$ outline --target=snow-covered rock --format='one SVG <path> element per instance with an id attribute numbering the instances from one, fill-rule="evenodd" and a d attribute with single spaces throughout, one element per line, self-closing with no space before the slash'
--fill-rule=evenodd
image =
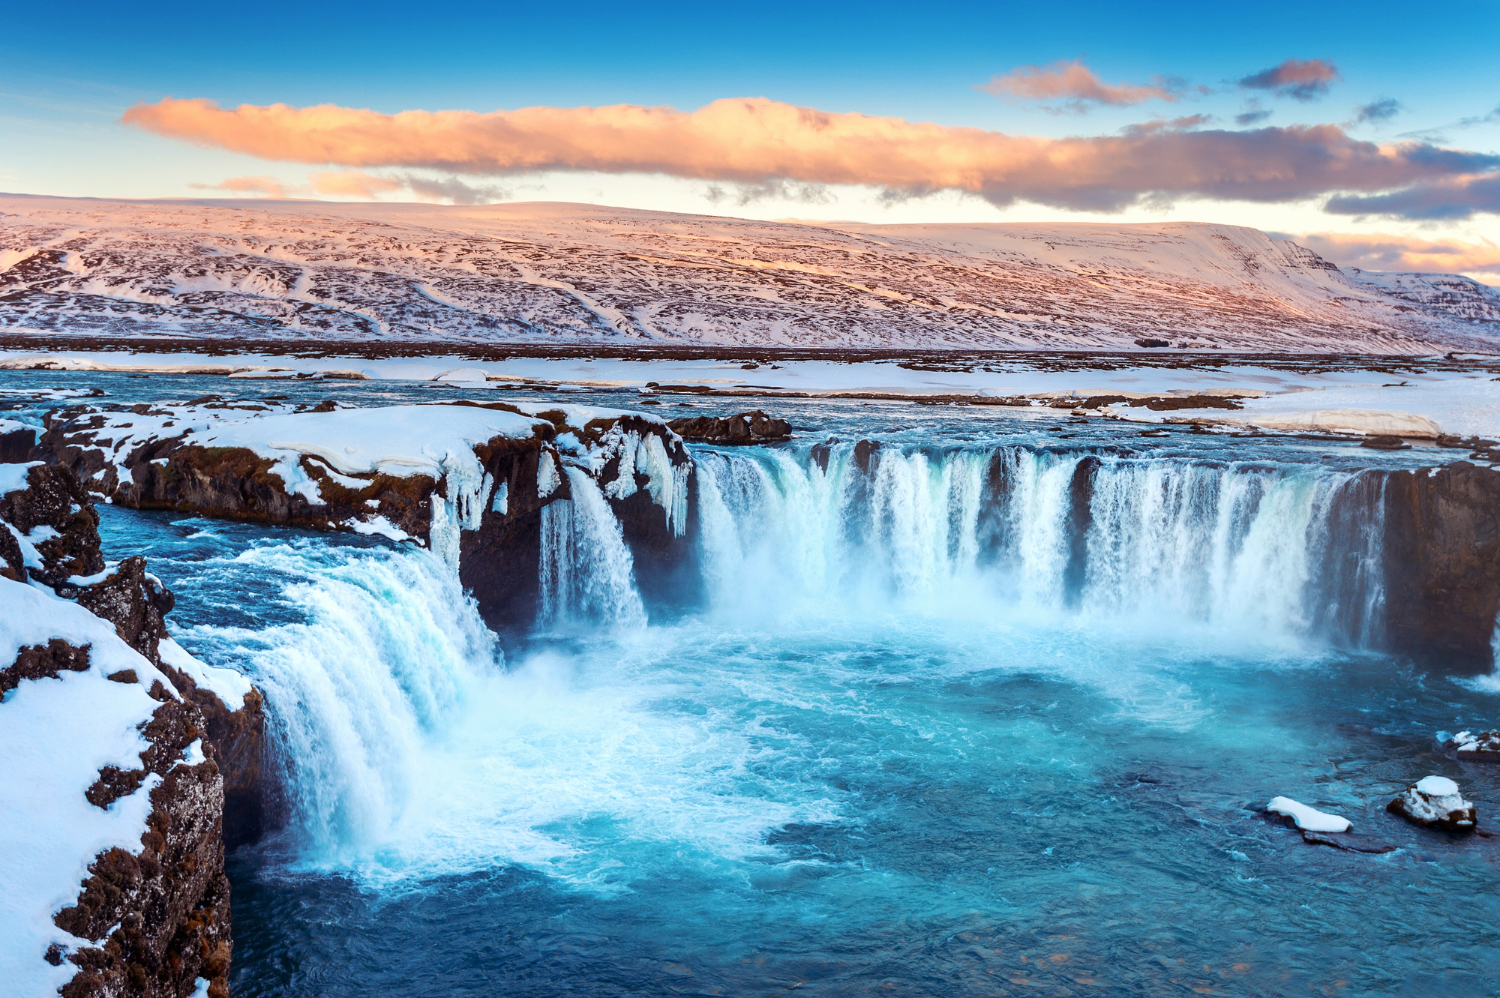
<path id="1" fill-rule="evenodd" d="M 206 713 L 230 714 L 225 705 L 161 658 L 162 614 L 170 608 L 170 595 L 145 572 L 140 558 L 102 568 L 94 512 L 71 471 L 26 464 L 23 488 L 0 495 L 0 526 L 15 535 L 16 519 L 61 521 L 63 530 L 47 528 L 66 544 L 32 545 L 19 571 L 9 564 L 0 580 L 0 767 L 0 935 L 0 976 L 6 994 L 133 995 L 179 995 L 201 976 L 216 998 L 226 995 L 230 949 L 228 884 L 223 865 L 224 783 L 217 746 L 206 737 Z M 173 660 L 208 675 L 209 669 L 173 645 Z M 98 561 L 99 571 L 77 574 L 79 552 Z M 15 466 L 0 466 L 0 478 L 12 479 Z"/>
<path id="2" fill-rule="evenodd" d="M 1461 731 L 1444 741 L 1442 746 L 1445 751 L 1451 752 L 1461 761 L 1473 761 L 1500 762 L 1500 730 L 1473 732 Z"/>
<path id="3" fill-rule="evenodd" d="M 425 538 L 434 551 L 456 565 L 461 532 L 475 530 L 501 484 L 514 495 L 521 455 L 579 466 L 597 478 L 613 467 L 607 491 L 620 500 L 636 492 L 636 471 L 679 535 L 685 526 L 687 457 L 680 438 L 658 419 L 590 406 L 491 402 L 340 408 L 328 403 L 309 409 L 263 402 L 237 403 L 211 397 L 180 405 L 73 408 L 50 414 L 45 443 L 95 491 L 130 506 L 160 507 L 278 523 Z"/>
<path id="4" fill-rule="evenodd" d="M 344 529 L 425 543 L 460 574 L 490 626 L 502 632 L 529 628 L 535 615 L 541 513 L 550 503 L 574 500 L 575 468 L 619 520 L 628 544 L 647 546 L 663 564 L 686 557 L 692 462 L 681 438 L 658 418 L 592 406 L 483 401 L 357 408 L 241 403 L 210 397 L 180 405 L 80 406 L 49 413 L 44 443 L 62 464 L 78 473 L 91 491 L 124 505 L 319 529 Z"/>
<path id="5" fill-rule="evenodd" d="M 1443 428 L 1427 417 L 1411 413 L 1350 409 L 1314 410 L 1300 413 L 1239 417 L 1231 417 L 1229 421 L 1237 421 L 1269 429 L 1293 431 L 1330 432 L 1406 438 L 1435 439 L 1444 433 Z"/>
<path id="6" fill-rule="evenodd" d="M 132 202 L 0 196 L 0 328 L 43 332 L 230 337 L 255 342 L 296 339 L 568 344 L 672 344 L 847 348 L 1136 349 L 1137 342 L 1255 351 L 1426 353 L 1439 349 L 1488 350 L 1500 331 L 1500 296 L 1460 277 L 1348 274 L 1299 245 L 1244 227 L 1195 223 L 899 225 L 771 222 L 557 203 L 459 206 L 222 201 Z"/>
<path id="7" fill-rule="evenodd" d="M 1473 804 L 1464 799 L 1456 782 L 1449 778 L 1432 775 L 1424 778 L 1408 788 L 1390 802 L 1387 809 L 1420 826 L 1456 832 L 1473 832 L 1477 826 L 1477 815 Z"/>
<path id="8" fill-rule="evenodd" d="M 1289 818 L 1297 828 L 1306 831 L 1322 833 L 1343 833 L 1349 830 L 1350 822 L 1343 817 L 1323 812 L 1284 796 L 1277 796 L 1268 803 L 1267 811 Z"/>

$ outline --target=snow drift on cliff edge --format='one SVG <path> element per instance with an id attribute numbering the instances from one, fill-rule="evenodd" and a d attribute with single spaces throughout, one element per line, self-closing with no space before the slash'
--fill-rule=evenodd
<path id="1" fill-rule="evenodd" d="M 557 203 L 520 203 L 470 207 L 246 201 L 112 201 L 0 195 L 0 330 L 134 335 L 179 334 L 271 341 L 293 339 L 585 344 L 596 342 L 847 348 L 1130 348 L 1139 338 L 1235 350 L 1406 353 L 1491 348 L 1500 336 L 1500 294 L 1461 280 L 1433 295 L 1363 275 L 1356 280 L 1303 247 L 1244 227 L 1204 224 L 882 225 L 769 222 Z"/>

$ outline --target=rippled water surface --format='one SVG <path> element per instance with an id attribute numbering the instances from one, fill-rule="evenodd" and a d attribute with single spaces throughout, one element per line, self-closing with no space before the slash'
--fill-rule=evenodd
<path id="1" fill-rule="evenodd" d="M 372 541 L 105 508 L 106 550 L 140 552 L 178 595 L 173 633 L 203 659 L 249 672 L 267 693 L 294 817 L 284 834 L 233 855 L 236 996 L 654 995 L 1339 994 L 1491 995 L 1500 971 L 1500 839 L 1458 839 L 1411 829 L 1382 810 L 1405 783 L 1432 772 L 1456 777 L 1484 816 L 1500 808 L 1500 767 L 1458 766 L 1435 752 L 1435 732 L 1500 723 L 1496 685 L 1427 674 L 1361 646 L 1380 596 L 1355 569 L 1330 574 L 1316 527 L 1348 472 L 1425 455 L 1381 455 L 1322 440 L 1261 441 L 1183 433 L 1141 440 L 1132 429 L 971 410 L 843 404 L 787 408 L 803 442 L 775 453 L 700 453 L 719 506 L 703 509 L 704 603 L 648 622 L 618 589 L 620 563 L 577 554 L 570 570 L 606 580 L 609 599 L 574 598 L 531 643 L 503 655 L 443 565 L 424 551 Z M 1072 467 L 1082 449 L 1108 461 L 1087 570 L 1067 587 L 1049 527 L 1047 475 Z M 1310 846 L 1252 810 L 1279 793 L 1350 816 L 1359 831 L 1399 847 L 1379 857 Z M 894 454 L 853 517 L 834 478 L 846 453 L 815 473 L 809 443 L 879 436 Z M 1015 508 L 988 527 L 965 484 L 970 455 L 1021 444 Z M 364 403 L 434 396 L 416 388 L 295 386 L 312 400 L 336 390 Z M 581 505 L 555 524 L 557 552 L 604 529 Z M 189 398 L 224 382 L 158 379 L 149 398 Z M 1358 608 L 1332 620 L 1324 605 L 1359 591 Z M 117 398 L 135 386 L 116 377 L 99 382 Z"/>

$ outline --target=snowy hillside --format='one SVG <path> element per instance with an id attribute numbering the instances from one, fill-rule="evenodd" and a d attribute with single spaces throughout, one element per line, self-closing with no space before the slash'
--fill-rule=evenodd
<path id="1" fill-rule="evenodd" d="M 234 201 L 135 202 L 0 196 L 0 330 L 14 332 L 215 336 L 257 341 L 297 339 L 567 344 L 598 342 L 849 348 L 1130 348 L 1138 339 L 1237 350 L 1429 352 L 1436 348 L 1488 349 L 1500 335 L 1500 295 L 1460 277 L 1349 275 L 1302 247 L 1247 228 L 1206 224 L 878 225 L 766 222 L 554 203 L 458 207 L 406 204 Z"/>
<path id="2" fill-rule="evenodd" d="M 1374 273 L 1350 267 L 1349 273 L 1352 279 L 1361 285 L 1405 302 L 1415 309 L 1500 325 L 1500 291 L 1460 275 L 1424 273 Z"/>

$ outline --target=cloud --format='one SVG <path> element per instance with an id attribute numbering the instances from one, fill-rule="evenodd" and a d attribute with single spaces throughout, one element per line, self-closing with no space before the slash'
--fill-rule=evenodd
<path id="1" fill-rule="evenodd" d="M 1325 205 L 1325 210 L 1336 214 L 1359 215 L 1383 215 L 1414 220 L 1463 220 L 1478 212 L 1500 213 L 1500 173 L 1489 172 L 1435 179 L 1386 193 L 1361 196 L 1347 195 L 1331 198 Z"/>
<path id="2" fill-rule="evenodd" d="M 791 182 L 779 179 L 772 179 L 754 184 L 741 183 L 731 185 L 728 190 L 717 184 L 711 184 L 703 194 L 710 203 L 717 204 L 724 201 L 730 201 L 741 207 L 757 202 L 774 199 L 792 201 L 808 204 L 830 204 L 837 200 L 824 184 Z"/>
<path id="3" fill-rule="evenodd" d="M 1019 67 L 1004 76 L 997 75 L 978 89 L 998 96 L 1002 95 L 1025 100 L 1048 101 L 1064 100 L 1068 109 L 1082 112 L 1090 103 L 1115 106 L 1131 105 L 1153 100 L 1176 101 L 1179 97 L 1164 85 L 1105 84 L 1078 59 L 1071 62 L 1060 61 L 1045 67 L 1033 65 Z"/>
<path id="4" fill-rule="evenodd" d="M 507 189 L 492 185 L 469 185 L 454 177 L 433 179 L 407 174 L 403 179 L 404 185 L 420 198 L 425 200 L 446 201 L 456 205 L 471 205 L 506 200 L 511 194 Z"/>
<path id="5" fill-rule="evenodd" d="M 1213 121 L 1213 115 L 1195 114 L 1171 119 L 1154 119 L 1150 121 L 1125 126 L 1120 132 L 1128 136 L 1142 136 L 1162 132 L 1179 132 L 1199 128 Z"/>
<path id="6" fill-rule="evenodd" d="M 1319 59 L 1308 60 L 1288 59 L 1278 65 L 1240 79 L 1238 83 L 1242 88 L 1269 90 L 1277 96 L 1288 96 L 1300 101 L 1309 101 L 1327 93 L 1331 83 L 1339 78 L 1338 71 L 1332 63 Z"/>
<path id="7" fill-rule="evenodd" d="M 1390 120 L 1402 111 L 1403 107 L 1400 102 L 1392 98 L 1382 98 L 1356 108 L 1355 123 L 1378 123 Z"/>
<path id="8" fill-rule="evenodd" d="M 511 195 L 507 189 L 492 185 L 470 185 L 454 177 L 431 178 L 409 173 L 396 176 L 381 176 L 358 171 L 312 172 L 306 185 L 286 184 L 272 177 L 260 176 L 231 178 L 216 184 L 195 183 L 187 185 L 194 189 L 259 194 L 274 198 L 318 196 L 376 201 L 396 192 L 408 192 L 420 201 L 437 201 L 466 205 L 503 200 Z"/>
<path id="9" fill-rule="evenodd" d="M 1482 125 L 1500 123 L 1500 105 L 1484 115 L 1467 116 L 1454 123 L 1434 128 L 1404 133 L 1397 137 L 1428 141 L 1445 142 L 1447 133 L 1456 129 L 1466 129 Z"/>
<path id="10" fill-rule="evenodd" d="M 1377 144 L 1350 138 L 1337 125 L 1270 127 L 1247 131 L 1201 130 L 1053 139 L 847 113 L 834 113 L 757 98 L 721 99 L 692 112 L 630 105 L 565 109 L 542 107 L 484 113 L 461 111 L 383 113 L 325 105 L 298 109 L 283 104 L 222 109 L 210 101 L 169 99 L 130 108 L 124 120 L 158 134 L 268 159 L 354 167 L 399 167 L 492 176 L 549 170 L 649 173 L 709 181 L 756 184 L 777 178 L 815 184 L 856 184 L 912 193 L 949 189 L 973 193 L 1001 206 L 1020 200 L 1078 210 L 1116 210 L 1148 197 L 1200 197 L 1275 202 L 1329 194 L 1376 193 L 1500 168 L 1500 155 L 1445 149 L 1414 142 Z"/>
<path id="11" fill-rule="evenodd" d="M 286 189 L 282 182 L 271 176 L 245 176 L 226 179 L 217 184 L 203 184 L 199 183 L 189 184 L 191 188 L 203 190 L 219 190 L 236 193 L 249 194 L 256 194 L 276 199 L 286 198 Z"/>
<path id="12" fill-rule="evenodd" d="M 1297 241 L 1338 265 L 1357 267 L 1363 270 L 1442 273 L 1460 273 L 1488 283 L 1500 282 L 1500 247 L 1491 242 L 1473 243 L 1454 240 L 1428 241 L 1383 234 L 1359 235 L 1335 233 L 1314 233 L 1298 237 Z"/>
<path id="13" fill-rule="evenodd" d="M 403 189 L 402 181 L 355 171 L 313 173 L 309 178 L 312 189 L 319 194 L 344 197 L 354 197 L 372 201 L 378 199 L 380 195 Z"/>

